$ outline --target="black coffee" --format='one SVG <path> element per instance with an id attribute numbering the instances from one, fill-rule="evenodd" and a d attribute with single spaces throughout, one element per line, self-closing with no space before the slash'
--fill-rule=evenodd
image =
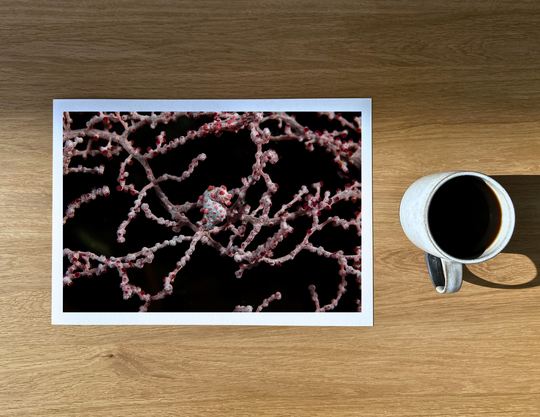
<path id="1" fill-rule="evenodd" d="M 461 176 L 450 180 L 439 188 L 432 199 L 428 213 L 429 228 L 435 241 L 443 251 L 452 256 L 464 259 L 470 259 L 478 257 L 492 244 L 500 230 L 501 222 L 501 209 L 499 201 L 490 187 L 486 185 L 484 181 L 476 177 L 470 176 Z"/>

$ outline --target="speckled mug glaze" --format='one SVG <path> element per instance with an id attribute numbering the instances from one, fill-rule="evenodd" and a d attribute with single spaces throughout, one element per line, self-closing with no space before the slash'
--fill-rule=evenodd
<path id="1" fill-rule="evenodd" d="M 515 222 L 515 213 L 512 201 L 504 188 L 490 177 L 480 173 L 468 171 L 450 171 L 432 174 L 421 178 L 411 185 L 405 193 L 402 199 L 399 212 L 401 225 L 406 235 L 414 244 L 425 252 L 431 277 L 438 293 L 455 293 L 462 287 L 462 264 L 468 264 L 479 263 L 492 258 L 502 251 L 509 241 L 513 233 Z M 499 232 L 494 240 L 479 257 L 471 259 L 462 259 L 454 257 L 443 251 L 435 241 L 429 228 L 428 216 L 431 200 L 439 188 L 448 181 L 459 176 L 473 176 L 483 180 L 486 185 L 491 188 L 500 203 L 501 211 L 501 224 Z M 437 285 L 438 279 L 433 276 L 432 265 L 440 259 L 441 273 L 444 277 L 444 285 Z"/>

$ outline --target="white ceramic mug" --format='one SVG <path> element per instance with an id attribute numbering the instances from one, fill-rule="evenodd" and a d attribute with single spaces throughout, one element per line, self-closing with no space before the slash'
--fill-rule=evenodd
<path id="1" fill-rule="evenodd" d="M 511 238 L 515 223 L 515 212 L 511 199 L 503 187 L 491 178 L 483 174 L 467 171 L 450 171 L 428 175 L 418 180 L 410 186 L 403 196 L 400 207 L 400 221 L 405 234 L 414 244 L 425 252 L 426 261 L 432 282 L 439 293 L 455 293 L 462 287 L 462 265 L 482 262 L 492 258 L 502 251 Z"/>

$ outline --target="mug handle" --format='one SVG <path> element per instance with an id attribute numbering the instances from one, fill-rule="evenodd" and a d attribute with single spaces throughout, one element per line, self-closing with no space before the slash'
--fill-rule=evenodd
<path id="1" fill-rule="evenodd" d="M 457 292 L 461 288 L 462 282 L 463 266 L 459 263 L 439 258 L 426 252 L 425 253 L 426 262 L 430 277 L 432 282 L 438 292 L 442 294 L 448 294 Z"/>

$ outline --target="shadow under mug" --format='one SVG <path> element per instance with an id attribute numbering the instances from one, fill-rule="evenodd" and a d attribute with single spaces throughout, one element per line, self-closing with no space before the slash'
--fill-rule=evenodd
<path id="1" fill-rule="evenodd" d="M 513 204 L 506 190 L 492 178 L 480 173 L 468 171 L 450 171 L 428 175 L 418 180 L 410 186 L 403 196 L 400 207 L 400 222 L 406 235 L 414 244 L 425 252 L 426 262 L 431 279 L 438 293 L 455 293 L 462 287 L 462 264 L 480 263 L 492 258 L 502 251 L 511 238 L 515 224 L 515 213 Z"/>

